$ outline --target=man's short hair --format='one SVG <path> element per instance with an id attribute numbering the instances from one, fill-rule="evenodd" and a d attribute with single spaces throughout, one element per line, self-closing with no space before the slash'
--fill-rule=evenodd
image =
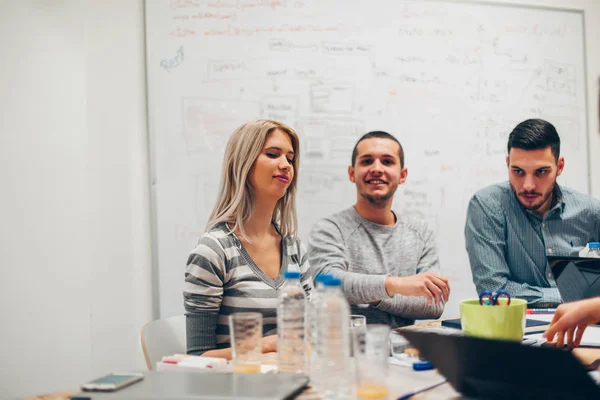
<path id="1" fill-rule="evenodd" d="M 389 139 L 395 142 L 399 145 L 399 152 L 400 164 L 401 168 L 404 168 L 404 153 L 403 148 L 400 142 L 392 135 L 386 132 L 382 131 L 372 131 L 363 135 L 356 143 L 353 150 L 351 164 L 354 168 L 358 150 L 357 149 L 360 142 L 367 139 L 374 138 L 378 138 Z"/>
<path id="2" fill-rule="evenodd" d="M 512 147 L 525 150 L 538 150 L 550 147 L 553 154 L 557 162 L 560 154 L 560 138 L 554 126 L 550 123 L 541 119 L 529 119 L 517 125 L 509 135 L 507 147 L 508 155 Z"/>

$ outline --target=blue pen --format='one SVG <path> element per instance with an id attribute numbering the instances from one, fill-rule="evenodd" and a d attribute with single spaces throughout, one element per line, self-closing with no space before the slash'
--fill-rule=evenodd
<path id="1" fill-rule="evenodd" d="M 397 398 L 397 400 L 406 400 L 418 394 L 429 390 L 448 382 L 445 379 L 441 381 L 426 387 L 422 388 L 410 393 L 408 393 L 402 396 Z"/>

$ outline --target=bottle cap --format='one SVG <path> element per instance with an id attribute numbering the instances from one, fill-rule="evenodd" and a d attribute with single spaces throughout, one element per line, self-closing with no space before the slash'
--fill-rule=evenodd
<path id="1" fill-rule="evenodd" d="M 324 283 L 325 281 L 330 279 L 333 278 L 331 275 L 323 273 L 319 274 L 318 274 L 315 279 L 315 283 Z"/>
<path id="2" fill-rule="evenodd" d="M 284 278 L 288 280 L 291 280 L 300 279 L 301 275 L 300 272 L 294 271 L 286 271 L 284 274 Z"/>
<path id="3" fill-rule="evenodd" d="M 331 278 L 326 280 L 322 283 L 326 286 L 329 287 L 337 287 L 341 286 L 342 283 L 340 279 L 335 277 L 329 277 Z"/>

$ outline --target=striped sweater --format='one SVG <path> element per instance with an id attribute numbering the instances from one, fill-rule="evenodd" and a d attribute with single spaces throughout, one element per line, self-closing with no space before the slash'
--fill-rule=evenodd
<path id="1" fill-rule="evenodd" d="M 302 285 L 308 294 L 312 285 L 308 271 L 309 263 L 305 248 L 298 239 L 283 236 L 281 242 L 281 267 L 277 277 L 274 281 L 260 270 L 238 239 L 224 222 L 216 225 L 201 237 L 197 246 L 189 256 L 186 269 L 183 295 L 186 314 L 187 354 L 199 354 L 212 349 L 218 349 L 230 347 L 228 316 L 236 312 L 260 312 L 263 316 L 263 335 L 276 334 L 276 312 L 278 291 L 284 283 L 284 272 L 289 271 L 299 271 L 302 275 Z"/>

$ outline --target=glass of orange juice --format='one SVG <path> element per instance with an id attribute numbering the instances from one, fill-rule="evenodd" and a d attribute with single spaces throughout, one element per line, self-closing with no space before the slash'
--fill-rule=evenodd
<path id="1" fill-rule="evenodd" d="M 235 373 L 259 373 L 261 366 L 262 342 L 262 314 L 257 312 L 243 312 L 239 313 L 234 313 L 229 316 L 229 325 L 231 342 L 233 371 Z"/>
<path id="2" fill-rule="evenodd" d="M 388 371 L 389 341 L 390 328 L 386 325 L 373 324 L 375 325 L 367 325 L 365 337 L 363 346 L 355 346 L 357 385 L 356 389 L 357 398 L 363 400 L 381 400 L 388 399 L 389 395 L 389 390 L 387 380 Z"/>

